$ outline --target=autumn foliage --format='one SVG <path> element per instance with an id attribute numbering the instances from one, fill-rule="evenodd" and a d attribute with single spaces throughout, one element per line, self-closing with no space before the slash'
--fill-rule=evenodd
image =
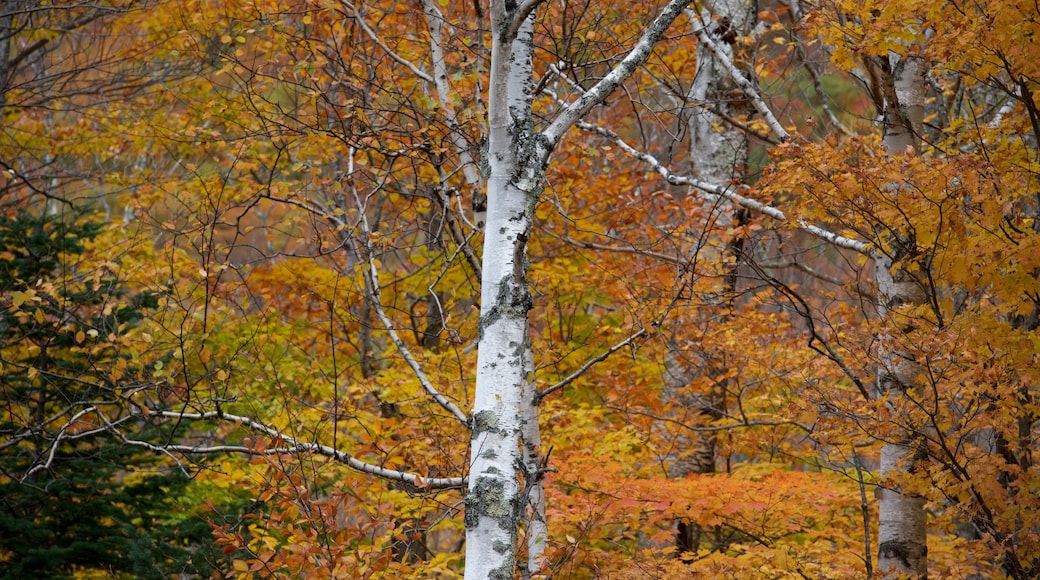
<path id="1" fill-rule="evenodd" d="M 1040 105 L 1040 17 L 1033 2 L 821 1 L 757 3 L 756 25 L 736 31 L 723 8 L 693 1 L 628 80 L 571 127 L 549 156 L 520 261 L 530 293 L 529 349 L 540 442 L 519 468 L 517 578 L 878 578 L 878 489 L 921 500 L 927 521 L 927 562 L 931 578 L 1035 578 L 1040 576 L 1040 333 Z M 150 0 L 146 2 L 9 2 L 0 9 L 0 456 L 0 567 L 28 567 L 38 555 L 17 537 L 31 528 L 47 546 L 78 534 L 92 545 L 146 533 L 152 542 L 129 559 L 55 551 L 54 577 L 206 575 L 229 578 L 461 578 L 466 565 L 467 493 L 479 344 L 491 321 L 480 309 L 488 188 L 488 77 L 494 39 L 488 2 Z M 605 77 L 629 52 L 665 4 L 589 1 L 533 2 L 532 132 L 541 131 Z M 897 54 L 927 64 L 916 146 L 890 148 L 899 73 Z M 709 114 L 718 133 L 736 128 L 748 151 L 723 182 L 711 182 L 690 119 Z M 691 98 L 698 67 L 711 47 L 749 83 L 723 82 L 727 105 Z M 87 532 L 59 528 L 52 509 L 63 502 L 94 503 L 119 506 Z M 712 469 L 674 477 L 674 462 L 704 452 Z M 881 448 L 895 443 L 913 451 L 896 469 L 881 469 Z M 914 299 L 894 300 L 878 282 L 880 262 Z M 678 359 L 690 375 L 677 391 L 666 388 L 665 367 Z M 531 543 L 542 500 L 548 540 Z M 695 530 L 694 546 L 676 546 L 677 525 Z"/>

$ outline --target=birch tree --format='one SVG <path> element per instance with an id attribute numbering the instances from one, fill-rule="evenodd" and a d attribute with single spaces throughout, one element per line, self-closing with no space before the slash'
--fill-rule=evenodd
<path id="1" fill-rule="evenodd" d="M 541 2 L 492 2 L 490 11 L 492 40 L 488 103 L 488 154 L 490 169 L 481 290 L 481 331 L 473 416 L 473 436 L 466 518 L 467 578 L 512 578 L 521 492 L 518 465 L 522 465 L 520 454 L 521 403 L 530 365 L 523 360 L 528 350 L 528 313 L 532 306 L 526 275 L 525 252 L 530 236 L 534 208 L 540 198 L 546 163 L 563 134 L 637 70 L 689 1 L 672 0 L 650 25 L 629 54 L 598 83 L 567 105 L 542 129 L 537 131 L 532 113 L 532 14 Z"/>
<path id="2" fill-rule="evenodd" d="M 885 168 L 870 178 L 857 170 L 847 173 L 851 180 L 825 189 L 855 191 L 858 182 L 895 212 L 882 217 L 862 205 L 863 197 L 852 198 L 851 205 L 869 226 L 853 226 L 830 197 L 809 196 L 820 204 L 820 210 L 800 215 L 823 216 L 856 232 L 848 236 L 798 220 L 798 228 L 857 253 L 872 261 L 878 290 L 879 335 L 876 350 L 865 349 L 859 353 L 876 362 L 877 373 L 873 380 L 847 364 L 829 342 L 836 339 L 819 336 L 817 329 L 827 323 L 823 313 L 814 310 L 798 293 L 774 279 L 777 289 L 794 299 L 797 313 L 809 321 L 810 346 L 819 339 L 819 352 L 838 366 L 857 387 L 862 400 L 877 406 L 877 421 L 884 429 L 866 429 L 865 434 L 883 440 L 878 487 L 880 518 L 877 552 L 878 568 L 888 574 L 922 576 L 926 573 L 926 530 L 920 481 L 928 477 L 929 461 L 948 462 L 934 454 L 934 445 L 942 449 L 949 432 L 943 433 L 941 411 L 912 411 L 956 395 L 956 386 L 939 386 L 935 374 L 942 365 L 923 362 L 936 354 L 921 349 L 925 329 L 945 328 L 956 315 L 945 311 L 934 260 L 935 245 L 921 244 L 922 230 L 934 244 L 935 225 L 923 226 L 922 215 L 913 212 L 925 183 L 930 181 L 915 171 L 924 165 L 947 166 L 949 153 L 938 146 L 931 160 L 911 163 L 906 160 L 920 155 L 926 92 L 938 90 L 935 80 L 929 78 L 919 52 L 925 44 L 925 26 L 904 30 L 906 14 L 895 8 L 878 13 L 863 13 L 843 4 L 854 20 L 869 26 L 870 34 L 860 35 L 841 28 L 842 16 L 829 22 L 831 35 L 849 34 L 846 41 L 836 42 L 835 60 L 849 57 L 845 42 L 869 52 L 863 65 L 877 108 L 884 115 L 881 123 L 882 149 L 889 158 L 875 161 Z M 662 162 L 615 139 L 616 143 L 666 176 L 673 183 L 689 182 L 710 198 L 721 193 L 709 184 L 673 174 Z M 803 160 L 820 173 L 823 183 L 832 179 L 835 159 L 843 155 L 831 153 Z M 723 195 L 755 212 L 786 221 L 785 214 L 736 194 Z M 733 70 L 733 79 L 745 89 L 750 102 L 763 103 L 753 85 L 739 79 L 739 72 Z M 1008 570 L 1021 575 L 1021 565 L 1016 555 L 1008 555 Z M 798 157 L 803 146 L 797 143 L 783 147 Z M 849 130 L 831 117 L 829 124 L 847 135 Z M 784 178 L 796 180 L 809 177 L 797 171 Z M 873 568 L 869 551 L 865 559 L 868 572 Z M 773 132 L 780 139 L 786 139 L 784 129 Z M 857 166 L 864 161 L 854 158 L 848 165 Z M 793 14 L 800 14 L 797 3 L 791 4 Z M 934 16 L 916 12 L 923 21 Z M 812 191 L 813 186 L 794 188 L 799 191 Z M 767 121 L 771 114 L 759 108 Z M 891 178 L 873 181 L 886 173 Z M 792 166 L 782 164 L 781 174 Z M 888 51 L 876 52 L 883 45 Z"/>
<path id="3" fill-rule="evenodd" d="M 706 39 L 698 43 L 694 77 L 684 105 L 690 109 L 688 122 L 691 174 L 704 182 L 723 189 L 739 188 L 746 170 L 749 136 L 736 122 L 745 119 L 751 110 L 746 99 L 732 97 L 742 91 L 720 59 L 733 61 L 735 50 L 749 51 L 747 47 L 736 45 L 736 39 L 747 35 L 756 26 L 757 6 L 750 1 L 712 2 L 699 12 L 687 12 L 696 36 Z M 698 304 L 691 318 L 676 320 L 677 336 L 689 336 L 696 332 L 702 333 L 700 340 L 684 339 L 685 344 L 674 343 L 666 357 L 663 395 L 667 402 L 682 409 L 682 415 L 700 415 L 692 420 L 695 424 L 708 423 L 723 416 L 731 381 L 714 378 L 726 375 L 727 362 L 712 345 L 709 333 L 714 321 L 733 316 L 737 291 L 737 270 L 742 259 L 742 241 L 738 235 L 728 240 L 717 239 L 716 223 L 733 230 L 746 223 L 747 211 L 725 200 L 717 205 L 709 201 L 706 220 L 689 225 L 704 230 L 689 237 L 699 242 L 690 250 L 689 261 L 705 265 L 704 271 L 719 265 L 721 272 L 708 274 L 717 280 L 717 291 L 688 297 Z M 689 433 L 676 439 L 676 458 L 669 466 L 669 475 L 680 478 L 692 473 L 703 474 L 715 472 L 715 436 L 711 433 Z M 694 523 L 678 522 L 677 553 L 697 551 L 703 534 Z M 700 376 L 699 384 L 711 384 L 708 392 L 701 392 L 692 382 Z M 709 47 L 723 51 L 717 58 Z M 752 60 L 744 53 L 739 60 L 746 62 Z M 692 283 L 688 293 L 694 293 Z"/>
<path id="4" fill-rule="evenodd" d="M 880 476 L 883 482 L 879 492 L 878 570 L 892 575 L 907 574 L 917 577 L 927 576 L 927 548 L 924 500 L 886 484 L 892 474 L 915 469 L 918 442 L 910 432 L 904 438 L 884 444 L 880 453 Z M 912 53 L 892 53 L 882 73 L 885 100 L 883 146 L 890 155 L 910 154 L 919 149 L 924 111 L 926 67 L 920 56 Z M 917 248 L 906 246 L 911 233 L 896 230 L 889 250 L 875 256 L 875 276 L 879 293 L 878 304 L 879 317 L 900 316 L 893 311 L 899 307 L 910 308 L 929 304 L 928 292 L 933 291 L 929 284 L 913 275 L 901 261 L 913 259 Z M 920 392 L 922 368 L 913 354 L 900 351 L 882 343 L 878 369 L 877 388 L 879 397 L 897 397 L 908 391 Z M 903 326 L 898 321 L 893 326 Z"/>

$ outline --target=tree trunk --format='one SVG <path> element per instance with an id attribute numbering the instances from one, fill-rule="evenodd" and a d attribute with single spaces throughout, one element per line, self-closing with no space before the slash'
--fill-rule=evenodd
<path id="1" fill-rule="evenodd" d="M 522 580 L 530 580 L 540 578 L 547 578 L 545 549 L 548 539 L 548 529 L 545 510 L 545 499 L 543 485 L 543 470 L 548 457 L 542 456 L 538 408 L 538 400 L 534 382 L 534 371 L 533 356 L 528 342 L 528 353 L 525 359 L 527 367 L 527 379 L 521 403 L 521 437 L 524 466 L 524 486 L 523 494 L 526 505 L 521 505 L 524 517 L 527 551 L 527 564 L 520 570 Z"/>
<path id="2" fill-rule="evenodd" d="M 719 113 L 729 118 L 741 119 L 749 112 L 749 108 L 732 76 L 706 46 L 699 45 L 695 78 L 688 96 L 691 170 L 701 180 L 722 187 L 737 183 L 743 178 L 748 152 L 748 137 L 742 130 L 723 120 Z M 665 360 L 664 396 L 666 400 L 679 403 L 683 415 L 701 417 L 696 423 L 710 422 L 724 414 L 727 383 L 713 382 L 709 392 L 693 392 L 688 385 L 698 376 L 714 377 L 724 373 L 726 362 L 704 347 L 683 348 L 683 342 L 673 340 Z M 697 264 L 720 264 L 721 289 L 710 296 L 698 296 L 699 310 L 692 319 L 680 320 L 684 327 L 705 329 L 718 320 L 731 315 L 736 287 L 736 271 L 742 250 L 742 240 L 734 239 L 723 247 L 710 241 L 705 246 L 690 249 L 698 253 Z M 726 0 L 713 4 L 714 15 L 706 11 L 692 25 L 697 28 L 705 27 L 733 61 L 735 37 L 750 31 L 757 19 L 757 2 L 742 0 Z M 667 468 L 670 477 L 680 477 L 694 473 L 712 473 L 715 469 L 715 435 L 710 433 L 689 433 L 678 442 L 680 447 Z M 695 524 L 680 520 L 676 537 L 676 555 L 698 550 L 703 531 Z M 746 216 L 728 203 L 710 209 L 721 214 L 718 223 L 734 225 Z M 699 234 L 694 239 L 707 239 Z"/>
<path id="3" fill-rule="evenodd" d="M 901 575 L 923 578 L 927 575 L 926 521 L 923 499 L 902 493 L 890 483 L 895 474 L 913 472 L 917 445 L 913 433 L 905 433 L 902 440 L 885 444 L 882 448 L 880 466 L 878 553 L 878 570 L 890 577 Z M 917 149 L 923 119 L 926 66 L 919 57 L 891 55 L 883 82 L 886 101 L 883 143 L 890 155 L 900 155 L 912 148 Z M 882 318 L 897 316 L 896 308 L 924 304 L 927 300 L 927 286 L 910 275 L 899 263 L 917 252 L 912 239 L 895 239 L 889 245 L 894 249 L 875 259 L 875 273 L 879 295 L 879 314 Z M 901 352 L 893 347 L 891 338 L 882 337 L 877 382 L 878 395 L 899 397 L 918 392 L 921 366 L 911 353 Z"/>
<path id="4" fill-rule="evenodd" d="M 12 74 L 9 64 L 10 60 L 10 52 L 14 28 L 13 29 L 14 12 L 19 9 L 19 2 L 4 2 L 4 6 L 0 11 L 0 114 L 6 106 L 6 99 Z"/>
<path id="5" fill-rule="evenodd" d="M 529 351 L 528 313 L 533 305 L 526 278 L 526 246 L 541 179 L 541 163 L 537 168 L 526 167 L 536 145 L 531 113 L 532 19 L 527 17 L 514 40 L 507 36 L 513 14 L 506 11 L 505 2 L 495 1 L 490 8 L 493 38 L 489 96 L 489 158 L 488 203 L 482 269 L 480 333 L 472 431 L 472 449 L 465 519 L 467 537 L 465 579 L 513 579 L 520 507 L 519 472 L 522 392 L 526 389 Z M 527 164 L 519 153 L 527 151 Z"/>
<path id="6" fill-rule="evenodd" d="M 474 412 L 471 420 L 472 440 L 465 519 L 466 535 L 466 579 L 513 579 L 521 507 L 520 467 L 525 466 L 520 447 L 524 425 L 535 425 L 538 417 L 522 407 L 531 379 L 528 314 L 533 304 L 526 277 L 526 251 L 536 204 L 540 197 L 545 169 L 552 151 L 567 130 L 618 87 L 642 65 L 690 0 L 673 0 L 666 5 L 628 55 L 591 88 L 563 108 L 542 132 L 535 131 L 532 110 L 533 11 L 541 2 L 492 0 L 490 9 L 492 42 L 488 104 L 488 204 L 481 272 L 481 311 Z M 526 433 L 527 443 L 534 443 L 533 433 Z M 535 481 L 528 481 L 527 489 L 536 490 Z M 526 475 L 536 481 L 538 473 Z"/>

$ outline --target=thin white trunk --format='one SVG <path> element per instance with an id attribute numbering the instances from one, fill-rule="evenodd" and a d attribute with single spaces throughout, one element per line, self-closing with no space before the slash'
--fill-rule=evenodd
<path id="1" fill-rule="evenodd" d="M 747 161 L 748 141 L 745 133 L 719 116 L 740 119 L 748 113 L 747 100 L 732 97 L 742 91 L 726 63 L 734 60 L 735 38 L 751 29 L 757 19 L 757 3 L 746 0 L 725 0 L 713 3 L 711 12 L 704 10 L 692 24 L 699 39 L 695 77 L 688 96 L 692 111 L 689 120 L 691 171 L 697 178 L 720 188 L 728 188 L 742 179 Z M 691 416 L 698 417 L 695 421 L 710 421 L 724 413 L 726 384 L 718 383 L 708 392 L 694 392 L 688 384 L 699 375 L 719 375 L 725 371 L 726 362 L 700 344 L 677 340 L 672 342 L 666 355 L 663 397 L 681 407 L 684 423 Z M 693 316 L 680 318 L 678 335 L 689 337 L 695 330 L 709 327 L 713 319 L 727 316 L 732 304 L 738 255 L 725 260 L 727 252 L 739 252 L 739 243 L 724 244 L 714 235 L 706 245 L 701 246 L 702 232 L 691 232 L 698 245 L 690 249 L 690 255 L 697 255 L 697 263 L 722 265 L 717 273 L 723 281 L 718 291 L 698 297 L 698 303 L 712 306 L 694 311 Z M 715 438 L 712 433 L 682 433 L 668 468 L 669 477 L 682 477 L 692 473 L 712 473 L 715 468 Z M 697 551 L 703 531 L 696 524 L 680 521 L 676 538 L 677 553 Z M 723 215 L 716 222 L 728 226 L 736 221 L 739 209 L 729 200 L 707 206 Z M 710 49 L 704 42 L 712 42 Z"/>
<path id="2" fill-rule="evenodd" d="M 879 504 L 879 524 L 878 569 L 886 578 L 904 575 L 923 578 L 927 572 L 926 521 L 923 498 L 903 494 L 891 488 L 881 487 L 877 493 Z M 891 443 L 884 446 L 881 451 L 880 469 L 882 480 L 906 469 L 912 462 L 912 449 L 906 445 Z"/>
<path id="3" fill-rule="evenodd" d="M 431 41 L 431 62 L 433 70 L 433 85 L 438 103 L 445 116 L 448 129 L 448 136 L 459 157 L 461 171 L 472 196 L 474 209 L 473 222 L 477 228 L 482 228 L 486 219 L 486 214 L 483 208 L 484 201 L 478 200 L 483 194 L 479 189 L 481 185 L 476 163 L 470 150 L 470 146 L 458 121 L 457 113 L 452 102 L 441 29 L 446 23 L 443 15 L 433 0 L 423 0 L 423 9 L 426 19 Z"/>
<path id="4" fill-rule="evenodd" d="M 923 498 L 903 494 L 889 484 L 894 476 L 914 470 L 915 448 L 912 434 L 907 433 L 901 441 L 886 443 L 881 450 L 880 475 L 883 487 L 879 489 L 878 571 L 890 577 L 905 576 L 924 578 L 927 574 L 926 518 Z M 883 143 L 890 155 L 900 155 L 918 145 L 924 109 L 926 65 L 920 57 L 891 55 L 890 60 L 891 73 L 885 81 L 886 107 Z M 902 246 L 908 242 L 897 239 L 891 241 L 893 249 L 875 259 L 875 274 L 879 295 L 879 316 L 884 317 L 898 316 L 893 310 L 902 305 L 921 305 L 928 299 L 923 287 L 898 263 L 905 254 L 917 249 Z M 919 391 L 920 364 L 911 354 L 894 350 L 892 337 L 882 337 L 877 385 L 880 396 Z"/>
<path id="5" fill-rule="evenodd" d="M 467 534 L 465 579 L 470 580 L 489 578 L 513 579 L 520 506 L 519 472 L 522 395 L 526 389 L 529 351 L 528 314 L 533 302 L 526 281 L 526 248 L 534 205 L 539 193 L 540 175 L 532 175 L 517 154 L 519 147 L 533 148 L 535 137 L 530 106 L 532 22 L 528 18 L 514 40 L 505 35 L 513 14 L 507 13 L 503 2 L 492 2 L 491 13 L 493 38 L 489 98 L 489 152 L 488 207 L 482 266 L 481 315 L 470 471 L 465 520 Z"/>
<path id="6" fill-rule="evenodd" d="M 528 355 L 525 360 L 528 378 L 521 402 L 521 433 L 524 467 L 524 493 L 526 505 L 521 505 L 524 515 L 527 549 L 527 567 L 521 569 L 521 579 L 526 580 L 548 578 L 545 549 L 548 539 L 548 529 L 545 510 L 545 499 L 543 483 L 543 462 L 547 459 L 542 456 L 538 408 L 539 402 L 535 388 L 533 358 L 528 342 Z"/>

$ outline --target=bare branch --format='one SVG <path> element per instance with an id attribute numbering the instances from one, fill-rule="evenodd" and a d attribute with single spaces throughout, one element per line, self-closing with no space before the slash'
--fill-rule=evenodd
<path id="1" fill-rule="evenodd" d="M 96 407 L 91 406 L 78 412 L 69 419 L 61 428 L 51 443 L 46 461 L 38 464 L 26 471 L 21 480 L 25 481 L 35 473 L 42 470 L 47 469 L 51 466 L 60 443 L 68 429 L 78 420 L 85 415 L 95 411 Z"/>
<path id="2" fill-rule="evenodd" d="M 444 113 L 446 122 L 448 126 L 448 135 L 459 157 L 462 172 L 468 186 L 475 187 L 479 185 L 479 176 L 467 142 L 457 119 L 457 114 L 451 102 L 442 36 L 440 27 L 444 21 L 444 17 L 433 0 L 423 0 L 423 7 L 430 36 L 431 59 L 434 73 L 432 81 L 436 92 L 436 97 L 441 109 Z"/>
<path id="3" fill-rule="evenodd" d="M 554 121 L 542 133 L 552 148 L 561 139 L 564 133 L 624 82 L 648 59 L 654 48 L 674 21 L 690 2 L 690 0 L 672 0 L 662 10 L 660 14 L 651 24 L 630 53 L 597 83 L 577 99 L 564 108 Z"/>
<path id="4" fill-rule="evenodd" d="M 714 432 L 729 431 L 742 428 L 769 427 L 793 427 L 812 435 L 815 425 L 808 425 L 794 421 L 775 421 L 739 419 L 728 415 L 725 419 L 731 419 L 736 422 L 717 425 L 694 425 L 672 418 L 640 410 L 623 408 L 614 405 L 606 404 L 610 409 L 627 413 L 644 416 L 659 421 L 673 424 L 683 429 L 695 432 Z"/>
<path id="5" fill-rule="evenodd" d="M 344 1 L 340 3 L 351 13 L 360 27 L 370 39 L 386 52 L 390 58 L 409 69 L 418 77 L 426 82 L 433 83 L 434 79 L 427 73 L 410 61 L 399 55 L 387 45 L 383 41 L 368 23 L 364 16 L 353 3 Z"/>
<path id="6" fill-rule="evenodd" d="M 828 122 L 844 135 L 851 136 L 852 132 L 838 119 L 828 103 L 828 97 L 823 88 L 822 81 L 819 71 L 810 61 L 806 53 L 801 37 L 797 33 L 798 29 L 803 17 L 802 10 L 798 0 L 787 0 L 782 2 L 788 6 L 792 25 L 792 30 L 795 35 L 795 46 L 796 54 L 813 81 L 814 89 L 821 100 L 820 106 L 828 118 Z"/>
<path id="7" fill-rule="evenodd" d="M 369 298 L 372 303 L 373 307 L 398 351 L 410 367 L 424 389 L 439 405 L 450 413 L 464 425 L 469 427 L 470 423 L 469 419 L 454 403 L 449 400 L 434 387 L 407 346 L 397 333 L 393 322 L 388 316 L 382 306 L 380 297 L 379 288 L 378 270 L 374 259 L 369 251 L 369 269 L 367 273 L 371 281 L 371 294 Z"/>
<path id="8" fill-rule="evenodd" d="M 589 360 L 578 369 L 559 382 L 536 393 L 535 398 L 536 403 L 540 403 L 545 397 L 554 392 L 562 389 L 575 380 L 583 375 L 596 364 L 603 361 L 616 352 L 632 344 L 637 340 L 645 336 L 647 332 L 645 328 L 639 330 L 622 341 L 614 345 L 599 355 Z"/>
<path id="9" fill-rule="evenodd" d="M 284 441 L 286 445 L 277 449 L 269 450 L 263 454 L 283 452 L 306 452 L 319 454 L 343 463 L 357 471 L 389 480 L 403 482 L 420 488 L 433 489 L 459 488 L 465 486 L 465 478 L 425 478 L 420 475 L 386 468 L 364 462 L 349 454 L 326 445 L 304 442 L 269 426 L 250 418 L 218 411 L 212 411 L 201 413 L 189 413 L 160 410 L 149 410 L 145 416 L 159 416 L 178 420 L 201 421 L 208 420 L 239 424 L 255 432 L 263 434 L 280 441 Z M 213 446 L 155 445 L 131 439 L 126 439 L 127 443 L 145 447 L 158 452 L 174 452 L 188 454 L 207 454 L 234 451 L 258 455 L 263 453 L 242 446 L 224 445 Z"/>
<path id="10" fill-rule="evenodd" d="M 751 102 L 755 108 L 762 116 L 776 136 L 782 141 L 790 140 L 790 135 L 783 127 L 761 97 L 753 83 L 740 72 L 706 27 L 702 26 L 694 31 L 700 42 L 707 47 L 730 74 L 733 79 L 741 88 L 745 95 Z M 696 23 L 700 20 L 688 10 L 687 12 L 692 21 Z"/>
<path id="11" fill-rule="evenodd" d="M 368 298 L 393 343 L 413 372 L 423 388 L 438 404 L 466 426 L 470 426 L 469 418 L 452 402 L 445 397 L 430 381 L 408 347 L 397 333 L 393 322 L 386 313 L 381 302 L 378 270 L 367 235 L 371 232 L 367 217 L 363 209 L 359 212 L 366 239 L 362 242 L 365 248 L 369 267 L 365 275 L 369 277 L 371 284 L 371 291 Z M 356 191 L 352 186 L 351 190 L 358 208 L 364 207 L 359 198 Z"/>
<path id="12" fill-rule="evenodd" d="M 816 271 L 807 265 L 795 260 L 787 260 L 780 262 L 758 263 L 759 267 L 766 269 L 783 269 L 790 268 L 798 270 L 814 278 L 834 285 L 843 286 L 846 282 L 840 279 Z"/>
<path id="13" fill-rule="evenodd" d="M 559 236 L 549 231 L 550 235 L 577 247 L 612 252 L 634 254 L 642 256 L 651 257 L 665 262 L 675 264 L 682 264 L 688 262 L 688 259 L 677 255 L 670 255 L 633 246 L 627 247 L 612 246 L 593 242 L 577 240 L 568 236 Z"/>
<path id="14" fill-rule="evenodd" d="M 670 183 L 676 185 L 688 185 L 700 191 L 700 195 L 710 201 L 728 200 L 738 205 L 783 222 L 789 221 L 786 215 L 779 209 L 750 198 L 745 197 L 727 188 L 714 185 L 690 176 L 675 174 L 653 156 L 645 152 L 637 150 L 628 144 L 615 133 L 605 128 L 585 122 L 578 122 L 577 126 L 583 130 L 593 132 L 608 138 L 616 145 L 630 155 L 649 165 Z M 796 227 L 836 246 L 856 251 L 869 257 L 874 257 L 874 249 L 870 244 L 843 236 L 826 229 L 808 223 L 803 220 L 796 220 Z"/>

